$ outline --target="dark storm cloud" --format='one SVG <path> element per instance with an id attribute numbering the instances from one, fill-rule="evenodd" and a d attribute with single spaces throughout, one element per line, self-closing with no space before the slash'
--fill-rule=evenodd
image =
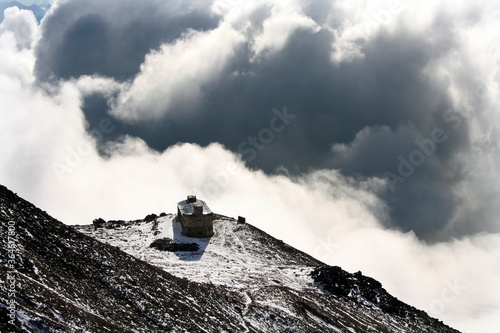
<path id="1" fill-rule="evenodd" d="M 361 178 L 384 177 L 391 181 L 387 191 L 378 194 L 390 208 L 391 221 L 386 225 L 406 231 L 412 230 L 422 239 L 434 241 L 481 231 L 499 231 L 490 223 L 467 223 L 444 234 L 461 203 L 451 190 L 464 179 L 464 169 L 457 157 L 470 149 L 468 125 L 465 119 L 454 109 L 445 85 L 432 82 L 423 70 L 432 61 L 444 56 L 454 48 L 453 36 L 445 29 L 433 39 L 403 31 L 390 34 L 383 31 L 363 46 L 364 57 L 336 64 L 331 62 L 331 45 L 336 42 L 331 32 L 323 29 L 318 32 L 298 28 L 279 52 L 251 61 L 251 46 L 247 44 L 237 50 L 236 55 L 218 78 L 203 87 L 204 98 L 196 112 L 182 106 L 160 120 L 129 125 L 114 119 L 117 130 L 105 139 L 113 140 L 124 134 L 140 137 L 156 150 L 161 151 L 178 142 L 192 142 L 204 145 L 218 141 L 234 152 L 240 153 L 249 166 L 273 173 L 282 165 L 295 174 L 322 168 L 339 168 L 344 175 Z M 94 9 L 104 5 L 93 4 L 92 11 L 78 1 L 62 6 L 46 23 L 37 66 L 39 77 L 43 79 L 53 74 L 61 78 L 94 73 L 128 79 L 136 73 L 148 50 L 166 41 L 172 41 L 187 27 L 207 29 L 215 26 L 216 18 L 198 11 L 164 17 L 154 14 L 146 4 L 146 13 L 140 18 L 134 16 L 134 6 L 124 11 L 117 28 L 116 19 Z M 96 128 L 100 120 L 108 116 L 109 101 L 97 94 L 86 98 L 83 108 L 91 129 Z M 260 130 L 270 127 L 270 120 L 277 114 L 271 110 L 285 107 L 293 119 L 284 130 L 274 134 L 272 142 L 264 144 L 259 137 Z M 309 14 L 318 21 L 326 19 L 321 15 L 327 2 L 308 8 Z M 259 30 L 268 11 L 264 7 L 256 16 L 253 29 Z"/>
<path id="2" fill-rule="evenodd" d="M 305 171 L 311 168 L 340 168 L 345 175 L 360 177 L 385 177 L 387 172 L 398 174 L 399 155 L 407 158 L 418 147 L 414 140 L 430 138 L 437 128 L 446 131 L 447 139 L 438 146 L 411 175 L 380 196 L 386 200 L 391 210 L 391 224 L 405 231 L 414 230 L 420 238 L 433 240 L 437 232 L 449 223 L 459 203 L 449 190 L 462 179 L 463 174 L 454 157 L 468 146 L 468 130 L 462 119 L 458 128 L 455 114 L 444 87 L 436 86 L 421 73 L 428 62 L 446 52 L 417 36 L 405 35 L 382 36 L 365 47 L 365 58 L 337 66 L 331 64 L 329 46 L 332 41 L 331 35 L 323 31 L 312 36 L 310 32 L 300 31 L 293 36 L 283 51 L 263 63 L 239 65 L 256 75 L 227 82 L 207 95 L 204 114 L 207 118 L 197 123 L 196 119 L 189 119 L 187 126 L 194 142 L 218 140 L 234 151 L 238 151 L 238 145 L 250 135 L 255 136 L 266 126 L 272 116 L 271 108 L 286 105 L 289 113 L 298 116 L 285 131 L 276 135 L 275 141 L 264 148 L 250 164 L 270 172 L 282 164 L 293 172 Z M 349 143 L 367 126 L 376 128 L 382 124 L 388 129 L 383 135 L 375 131 L 367 136 L 363 145 L 354 145 L 351 158 L 331 149 L 333 143 Z M 203 126 L 212 119 L 218 126 L 210 128 Z M 413 125 L 405 126 L 409 122 Z"/>
<path id="3" fill-rule="evenodd" d="M 177 1 L 158 1 L 154 0 L 140 1 L 109 1 L 88 0 L 63 2 L 43 25 L 43 36 L 37 50 L 36 75 L 41 80 L 75 77 L 96 74 L 113 77 L 118 80 L 129 79 L 139 72 L 139 66 L 144 61 L 144 57 L 150 50 L 158 47 L 161 43 L 173 41 L 188 29 L 205 30 L 216 26 L 219 18 L 209 13 L 208 4 L 192 7 Z"/>

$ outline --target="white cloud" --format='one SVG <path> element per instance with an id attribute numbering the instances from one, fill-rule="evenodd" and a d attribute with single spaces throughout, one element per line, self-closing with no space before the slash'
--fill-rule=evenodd
<path id="1" fill-rule="evenodd" d="M 271 15 L 263 22 L 263 31 L 249 29 L 248 19 L 258 8 L 266 2 L 243 6 L 244 10 L 235 11 L 235 3 L 230 3 L 214 3 L 214 10 L 219 13 L 223 13 L 219 7 L 229 9 L 228 16 L 216 29 L 209 31 L 191 31 L 184 33 L 182 37 L 172 43 L 162 45 L 159 50 L 153 50 L 147 55 L 140 72 L 128 86 L 124 85 L 113 106 L 112 114 L 119 119 L 130 122 L 138 122 L 146 120 L 158 119 L 166 114 L 175 113 L 177 106 L 181 105 L 185 108 L 187 104 L 193 109 L 202 102 L 204 94 L 204 86 L 214 80 L 219 78 L 227 63 L 231 61 L 238 47 L 247 41 L 251 44 L 254 55 L 251 61 L 270 53 L 276 52 L 283 48 L 289 37 L 293 32 L 300 28 L 318 31 L 319 27 L 312 19 L 302 14 L 297 4 L 290 8 L 291 3 L 272 3 Z"/>
<path id="2" fill-rule="evenodd" d="M 0 55 L 0 62 L 2 65 L 0 68 L 0 73 L 4 78 L 5 81 L 16 78 L 16 86 L 22 84 L 30 84 L 33 80 L 34 55 L 29 49 L 35 36 L 36 28 L 36 20 L 33 14 L 27 11 L 21 11 L 16 7 L 12 7 L 5 10 L 5 19 L 0 25 L 0 48 L 3 52 Z M 3 89 L 10 89 L 13 87 L 9 84 L 5 84 Z"/>
<path id="3" fill-rule="evenodd" d="M 85 131 L 86 126 L 81 106 L 82 96 L 96 91 L 121 92 L 113 111 L 114 116 L 131 121 L 154 118 L 174 110 L 176 103 L 199 103 L 203 95 L 203 86 L 219 74 L 245 36 L 227 24 L 208 32 L 190 32 L 174 43 L 165 45 L 147 56 L 140 73 L 129 87 L 101 77 L 84 77 L 54 86 L 50 95 L 34 84 L 33 70 L 35 59 L 31 46 L 36 38 L 36 29 L 32 31 L 34 18 L 20 11 L 6 13 L 10 23 L 0 26 L 0 117 L 0 140 L 4 143 L 0 149 L 0 183 L 4 184 L 66 223 L 90 223 L 93 218 L 118 219 L 136 219 L 153 212 L 174 212 L 176 202 L 192 191 L 206 198 L 213 211 L 231 216 L 244 215 L 250 223 L 331 264 L 352 271 L 361 270 L 381 281 L 387 289 L 402 300 L 425 310 L 457 328 L 471 332 L 484 332 L 499 326 L 500 234 L 478 235 L 435 245 L 423 244 L 413 234 L 384 229 L 377 219 L 389 209 L 373 193 L 387 184 L 377 179 L 356 181 L 331 170 L 321 170 L 293 179 L 282 176 L 269 176 L 261 172 L 247 169 L 237 156 L 215 143 L 204 148 L 191 144 L 178 144 L 161 153 L 150 150 L 140 139 L 128 137 L 108 146 L 109 158 L 103 159 L 96 151 L 94 138 Z M 488 140 L 498 154 L 498 53 L 484 53 L 490 44 L 475 41 L 474 37 L 491 28 L 485 23 L 476 26 L 478 31 L 465 30 L 464 56 L 478 72 L 484 73 L 488 94 L 481 95 L 482 103 L 488 103 L 489 122 L 476 122 L 473 134 L 475 142 Z M 285 22 L 286 12 L 276 11 L 254 45 L 257 54 L 282 47 L 289 33 L 297 26 L 315 27 L 299 13 L 292 14 L 290 22 Z M 474 155 L 481 167 L 461 189 L 464 199 L 472 187 L 488 183 L 499 164 L 499 159 L 477 150 Z M 443 61 L 428 69 L 449 75 L 451 89 L 455 89 L 457 102 L 469 102 L 460 100 L 465 84 L 460 78 L 466 69 L 451 61 Z M 469 198 L 468 205 L 480 205 L 481 199 Z M 488 32 L 488 40 L 496 42 L 499 36 Z M 112 131 L 114 120 L 101 128 Z M 474 49 L 481 49 L 480 56 L 474 57 Z M 348 151 L 349 145 L 335 148 Z M 493 189 L 496 183 L 494 178 L 490 183 Z"/>
<path id="4" fill-rule="evenodd" d="M 123 90 L 126 84 L 118 83 L 112 79 L 103 77 L 95 76 L 82 76 L 74 81 L 75 84 L 79 91 L 84 95 L 90 95 L 94 93 L 101 93 L 108 98 L 112 98 L 113 94 Z"/>
<path id="5" fill-rule="evenodd" d="M 332 12 L 329 17 L 330 28 L 336 36 L 335 41 L 332 45 L 332 60 L 337 63 L 365 57 L 361 49 L 371 37 L 372 38 L 378 33 L 382 31 L 394 31 L 398 26 L 407 7 L 406 2 L 396 1 L 356 1 L 337 1 L 331 10 Z"/>
<path id="6" fill-rule="evenodd" d="M 4 10 L 4 19 L 0 25 L 0 34 L 7 32 L 13 33 L 17 46 L 20 49 L 30 48 L 32 42 L 33 42 L 37 29 L 37 25 L 36 20 L 34 15 L 31 11 L 27 10 L 21 10 L 17 7 L 10 7 Z"/>
<path id="7" fill-rule="evenodd" d="M 290 36 L 293 32 L 300 28 L 315 31 L 321 30 L 317 23 L 310 18 L 302 14 L 297 8 L 289 7 L 289 4 L 285 3 L 275 3 L 271 10 L 271 14 L 263 23 L 263 30 L 254 37 L 254 41 L 252 46 L 255 53 L 254 59 L 263 56 L 268 53 L 273 53 L 279 51 L 284 47 Z"/>
<path id="8" fill-rule="evenodd" d="M 234 53 L 235 49 L 243 40 L 243 36 L 225 23 L 214 30 L 205 32 L 191 31 L 185 34 L 174 43 L 162 45 L 158 51 L 154 51 L 147 55 L 145 61 L 141 67 L 141 72 L 136 76 L 129 89 L 124 90 L 117 99 L 112 112 L 117 118 L 132 122 L 136 121 L 156 119 L 170 112 L 175 112 L 176 105 L 183 104 L 196 105 L 202 101 L 204 85 L 217 78 Z"/>

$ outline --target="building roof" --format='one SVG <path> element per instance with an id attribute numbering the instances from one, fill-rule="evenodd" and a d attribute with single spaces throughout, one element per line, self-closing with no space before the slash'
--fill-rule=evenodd
<path id="1" fill-rule="evenodd" d="M 178 202 L 178 207 L 180 212 L 184 215 L 193 215 L 194 211 L 194 205 L 199 204 L 203 205 L 203 213 L 204 215 L 209 214 L 213 213 L 212 212 L 206 203 L 202 200 L 196 199 L 196 201 L 189 200 L 185 200 Z"/>

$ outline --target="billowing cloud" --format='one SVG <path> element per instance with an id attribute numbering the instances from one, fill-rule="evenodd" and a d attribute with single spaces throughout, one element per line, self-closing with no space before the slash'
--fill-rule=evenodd
<path id="1" fill-rule="evenodd" d="M 43 33 L 42 42 L 38 45 L 37 53 L 36 73 L 40 80 L 77 77 L 81 75 L 100 74 L 113 77 L 118 80 L 127 80 L 138 73 L 146 55 L 150 50 L 158 48 L 163 43 L 173 41 L 184 33 L 186 29 L 203 30 L 211 29 L 217 27 L 218 17 L 209 11 L 209 3 L 202 1 L 168 1 L 150 0 L 138 2 L 130 0 L 105 2 L 94 0 L 88 1 L 59 1 L 53 5 L 49 14 L 50 18 L 45 21 L 42 27 Z"/>
<path id="2" fill-rule="evenodd" d="M 77 6 L 70 2 L 59 5 L 45 24 L 44 35 L 38 46 L 38 78 L 46 78 L 40 68 L 58 68 L 57 56 L 70 57 L 67 48 L 82 47 L 77 53 L 86 61 L 71 58 L 72 75 L 95 74 L 128 79 L 113 96 L 103 97 L 98 92 L 84 96 L 84 111 L 92 129 L 102 117 L 114 116 L 117 130 L 106 139 L 115 141 L 121 134 L 137 137 L 159 152 L 179 142 L 191 142 L 205 146 L 214 141 L 241 155 L 248 165 L 272 173 L 284 168 L 296 175 L 311 169 L 336 169 L 349 176 L 382 178 L 389 181 L 389 185 L 378 193 L 391 209 L 385 224 L 406 231 L 413 230 L 418 237 L 431 242 L 483 231 L 499 231 L 495 215 L 464 204 L 469 195 L 460 190 L 479 165 L 463 156 L 481 152 L 479 147 L 496 129 L 482 128 L 495 113 L 491 105 L 492 97 L 477 94 L 483 85 L 490 91 L 495 78 L 483 78 L 477 75 L 491 59 L 479 59 L 470 52 L 470 29 L 462 29 L 463 25 L 474 24 L 480 29 L 486 29 L 482 22 L 488 18 L 485 8 L 469 5 L 439 16 L 445 9 L 424 4 L 424 16 L 397 3 L 372 8 L 366 4 L 328 6 L 320 2 L 312 6 L 304 6 L 297 2 L 281 3 L 263 1 L 252 4 L 215 3 L 203 12 L 207 18 L 218 19 L 217 27 L 198 27 L 191 21 L 193 8 L 180 10 L 170 3 L 166 21 L 185 13 L 184 29 L 168 38 L 147 37 L 149 50 L 142 49 L 135 66 L 110 73 L 109 58 L 98 56 L 93 71 L 81 68 L 98 52 L 132 54 L 139 52 L 137 48 L 125 43 L 120 51 L 106 40 L 101 43 L 92 40 L 93 47 L 81 46 L 88 37 L 65 38 L 59 44 L 54 36 L 79 31 L 78 22 L 85 19 L 100 20 L 87 24 L 93 29 L 115 22 L 93 6 L 79 5 L 86 16 L 75 10 L 68 20 L 65 7 Z M 274 116 L 273 109 L 284 106 L 296 121 L 279 135 L 265 131 Z M 112 36 L 142 18 L 126 11 Z M 50 29 L 52 22 L 67 22 L 67 28 L 53 34 Z M 487 198 L 499 198 L 498 191 L 490 187 Z M 105 34 L 88 30 L 89 37 L 104 38 Z M 52 61 L 45 57 L 45 48 L 51 51 Z M 338 147 L 350 147 L 345 152 Z"/>
<path id="3" fill-rule="evenodd" d="M 112 112 L 115 117 L 126 122 L 151 121 L 163 118 L 166 113 L 174 113 L 180 106 L 185 105 L 184 109 L 198 109 L 202 101 L 202 89 L 204 85 L 218 77 L 232 56 L 236 47 L 243 41 L 243 37 L 229 26 L 223 25 L 208 32 L 196 32 L 191 30 L 184 34 L 173 44 L 163 44 L 158 52 L 154 52 L 147 55 L 140 74 L 136 76 L 130 88 L 120 95 L 117 100 Z"/>
<path id="4" fill-rule="evenodd" d="M 31 19 L 35 16 L 31 11 L 19 10 L 18 7 L 10 7 L 5 10 L 6 18 L 1 22 L 2 28 L 1 33 L 7 32 L 13 34 L 14 38 L 15 38 L 18 49 L 23 49 L 30 48 L 31 44 L 34 39 L 35 35 L 34 35 L 37 30 L 37 24 Z"/>
<path id="5" fill-rule="evenodd" d="M 242 215 L 257 226 L 324 261 L 376 277 L 395 295 L 468 332 L 479 332 L 498 325 L 499 290 L 494 288 L 500 279 L 498 214 L 500 157 L 498 49 L 497 8 L 490 2 L 447 5 L 424 2 L 413 8 L 400 4 L 315 1 L 311 3 L 263 1 L 165 2 L 57 1 L 39 27 L 31 12 L 9 9 L 0 28 L 0 89 L 1 111 L 0 136 L 3 143 L 0 161 L 0 182 L 67 223 L 89 223 L 93 218 L 134 219 L 153 212 L 172 211 L 176 202 L 193 191 L 207 200 L 214 211 L 231 216 Z"/>

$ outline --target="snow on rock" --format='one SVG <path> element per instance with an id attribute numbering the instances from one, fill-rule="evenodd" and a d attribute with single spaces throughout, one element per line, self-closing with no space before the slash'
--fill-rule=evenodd
<path id="1" fill-rule="evenodd" d="M 152 221 L 137 221 L 123 222 L 118 225 L 111 223 L 98 228 L 91 225 L 83 226 L 75 226 L 76 229 L 96 239 L 117 247 L 125 252 L 165 270 L 173 275 L 193 281 L 241 289 L 259 285 L 285 286 L 297 290 L 316 289 L 310 274 L 320 263 L 312 258 L 305 256 L 297 257 L 290 247 L 278 241 L 277 246 L 266 246 L 261 242 L 276 243 L 276 240 L 249 224 L 237 224 L 236 220 L 220 216 L 214 222 L 214 236 L 209 238 L 195 238 L 183 236 L 181 225 L 175 215 L 169 214 Z M 197 251 L 162 251 L 150 246 L 156 240 L 168 239 L 174 244 L 195 244 L 199 247 Z"/>
<path id="2" fill-rule="evenodd" d="M 4 277 L 14 269 L 16 281 L 14 291 L 0 278 L 0 331 L 25 332 L 295 332 L 416 332 L 454 333 L 458 332 L 424 313 L 389 296 L 378 282 L 359 273 L 347 273 L 340 268 L 327 266 L 249 224 L 239 224 L 233 219 L 218 215 L 214 223 L 215 236 L 208 238 L 185 238 L 174 215 L 150 215 L 142 221 L 110 221 L 96 220 L 92 225 L 72 227 L 63 224 L 0 185 L 0 276 Z M 15 262 L 14 268 L 6 264 L 10 258 L 7 232 L 14 223 L 17 249 L 12 257 Z M 16 303 L 14 325 L 6 324 L 13 299 Z"/>

